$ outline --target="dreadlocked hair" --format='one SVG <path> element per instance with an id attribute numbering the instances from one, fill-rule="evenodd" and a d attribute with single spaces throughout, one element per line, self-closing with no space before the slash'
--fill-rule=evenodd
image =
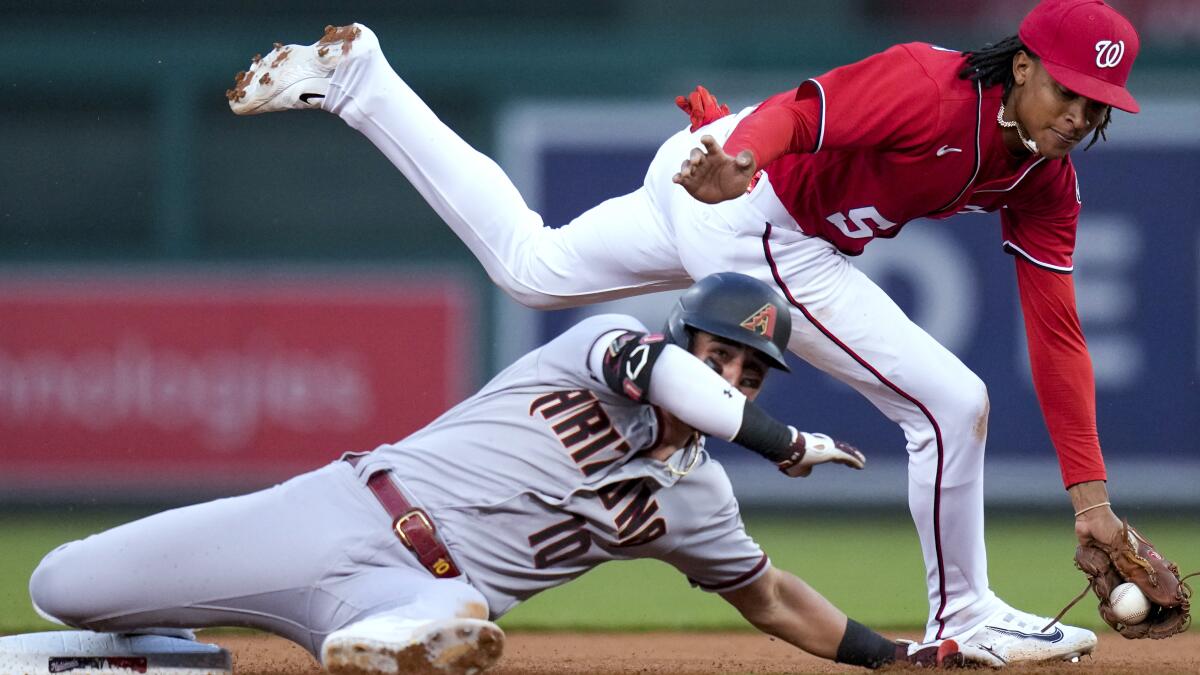
<path id="1" fill-rule="evenodd" d="M 959 78 L 978 82 L 984 87 L 990 87 L 998 84 L 1003 86 L 1003 95 L 1006 99 L 1015 84 L 1012 69 L 1012 59 L 1018 52 L 1023 51 L 1036 60 L 1040 58 L 1026 47 L 1016 34 L 994 43 L 986 44 L 982 49 L 963 52 L 965 64 L 958 74 Z M 1090 149 L 1099 139 L 1107 140 L 1106 130 L 1111 120 L 1111 107 L 1106 106 L 1103 120 L 1097 127 L 1090 141 L 1084 149 Z"/>

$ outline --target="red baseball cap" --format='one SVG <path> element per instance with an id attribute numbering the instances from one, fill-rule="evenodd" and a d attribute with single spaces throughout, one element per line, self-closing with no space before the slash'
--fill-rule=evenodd
<path id="1" fill-rule="evenodd" d="M 1127 19 L 1101 0 L 1044 0 L 1027 15 L 1019 27 L 1019 36 L 1023 43 L 1038 56 L 1048 73 L 1061 85 L 1085 97 L 1131 113 L 1138 113 L 1140 106 L 1125 86 L 1139 49 L 1139 36 Z"/>

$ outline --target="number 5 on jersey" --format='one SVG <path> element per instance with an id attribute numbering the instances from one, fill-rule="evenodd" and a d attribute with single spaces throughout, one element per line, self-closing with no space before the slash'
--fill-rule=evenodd
<path id="1" fill-rule="evenodd" d="M 832 223 L 844 234 L 848 237 L 859 239 L 873 237 L 876 232 L 885 231 L 895 227 L 897 223 L 887 220 L 873 205 L 851 209 L 847 214 L 835 213 L 827 216 L 826 220 Z"/>

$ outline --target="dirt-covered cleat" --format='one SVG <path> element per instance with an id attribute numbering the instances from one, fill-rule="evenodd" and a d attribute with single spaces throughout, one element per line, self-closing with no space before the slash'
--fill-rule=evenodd
<path id="1" fill-rule="evenodd" d="M 341 27 L 327 26 L 324 35 L 313 45 L 283 45 L 277 42 L 266 56 L 255 55 L 248 69 L 236 74 L 234 87 L 226 91 L 226 97 L 233 112 L 240 115 L 248 115 L 292 109 L 319 109 L 326 95 L 332 75 L 338 64 L 350 55 L 378 48 L 378 41 L 369 29 L 359 23 Z"/>
<path id="2" fill-rule="evenodd" d="M 332 675 L 390 675 L 400 673 L 435 675 L 474 675 L 492 666 L 502 655 L 505 635 L 495 623 L 479 619 L 454 619 L 431 621 L 418 621 L 397 618 L 384 614 L 362 620 L 330 634 L 322 646 L 322 663 Z"/>
<path id="3" fill-rule="evenodd" d="M 1093 652 L 1097 644 L 1097 639 L 1093 631 L 1058 623 L 1046 629 L 1052 620 L 1008 607 L 1004 607 L 990 616 L 973 634 L 959 639 L 960 649 L 970 663 L 999 667 L 1026 662 L 1053 661 L 1078 661 L 1079 657 Z"/>
<path id="4" fill-rule="evenodd" d="M 0 638 L 0 673 L 24 675 L 48 675 L 54 673 L 69 673 L 73 675 L 127 675 L 131 673 L 145 673 L 151 675 L 231 675 L 232 660 L 229 652 L 217 646 L 175 636 L 191 634 L 183 631 L 163 630 L 156 634 L 121 634 L 71 630 L 24 634 Z"/>

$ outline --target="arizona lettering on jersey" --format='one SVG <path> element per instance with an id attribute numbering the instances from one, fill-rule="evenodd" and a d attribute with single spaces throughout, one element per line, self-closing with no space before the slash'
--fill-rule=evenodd
<path id="1" fill-rule="evenodd" d="M 520 601 L 544 589 L 562 584 L 609 560 L 653 557 L 673 565 L 704 590 L 729 590 L 752 582 L 768 568 L 768 558 L 744 529 L 727 475 L 699 445 L 694 466 L 684 476 L 682 450 L 668 463 L 649 458 L 642 452 L 658 443 L 658 416 L 650 405 L 633 401 L 624 391 L 614 391 L 588 363 L 592 348 L 602 336 L 646 335 L 646 328 L 630 316 L 604 315 L 585 320 L 546 345 L 522 357 L 471 397 L 416 433 L 395 444 L 382 446 L 363 460 L 389 469 L 405 493 L 428 513 L 465 579 L 487 596 L 492 616 L 499 617 Z"/>
<path id="2" fill-rule="evenodd" d="M 651 480 L 631 479 L 607 485 L 597 492 L 602 504 L 613 514 L 614 522 L 619 529 L 617 546 L 627 547 L 644 546 L 667 534 L 667 523 L 663 517 L 652 518 L 659 510 L 659 505 L 653 498 L 654 486 Z M 534 533 L 527 538 L 533 551 L 534 565 L 539 569 L 559 565 L 588 552 L 593 544 L 592 536 L 586 527 L 586 520 L 579 516 L 572 516 Z M 618 509 L 624 503 L 624 508 Z"/>
<path id="3" fill-rule="evenodd" d="M 586 390 L 553 392 L 537 397 L 530 406 L 530 415 L 539 415 L 548 422 L 562 444 L 585 476 L 590 476 L 624 457 L 631 447 L 614 427 L 595 394 Z"/>

